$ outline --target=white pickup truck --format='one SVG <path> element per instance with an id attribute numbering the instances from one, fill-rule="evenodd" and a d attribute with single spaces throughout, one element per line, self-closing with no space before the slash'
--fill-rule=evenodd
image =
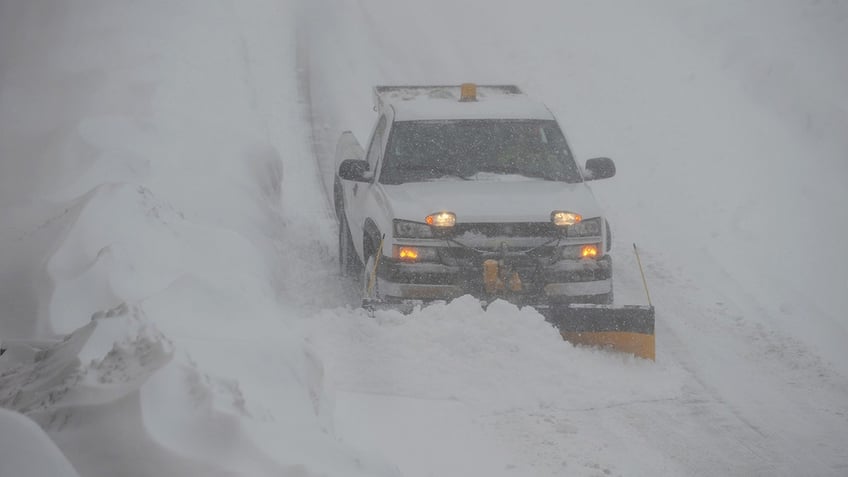
<path id="1" fill-rule="evenodd" d="M 610 230 L 587 182 L 614 176 L 614 162 L 607 158 L 588 159 L 582 169 L 575 160 L 564 135 L 550 110 L 511 85 L 485 86 L 467 84 L 456 86 L 378 86 L 373 89 L 377 119 L 366 152 L 349 131 L 343 134 L 337 146 L 334 203 L 339 225 L 339 255 L 342 274 L 362 277 L 363 302 L 445 301 L 468 293 L 487 301 L 497 298 L 537 306 L 580 303 L 609 304 L 613 298 Z"/>

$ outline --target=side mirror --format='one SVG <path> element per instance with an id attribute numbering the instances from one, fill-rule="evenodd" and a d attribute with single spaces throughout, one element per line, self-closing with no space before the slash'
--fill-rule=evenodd
<path id="1" fill-rule="evenodd" d="M 586 160 L 585 169 L 586 174 L 584 178 L 586 181 L 602 179 L 613 177 L 616 172 L 615 163 L 609 158 L 602 157 L 598 158 L 594 158 Z"/>
<path id="2" fill-rule="evenodd" d="M 366 176 L 369 170 L 369 165 L 366 160 L 352 159 L 346 159 L 339 165 L 338 175 L 341 179 L 360 182 L 366 182 L 370 179 Z"/>

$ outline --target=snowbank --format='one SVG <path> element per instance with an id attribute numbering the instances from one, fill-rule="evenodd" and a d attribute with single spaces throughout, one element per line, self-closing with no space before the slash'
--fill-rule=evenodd
<path id="1" fill-rule="evenodd" d="M 20 477 L 39 477 L 43 476 L 68 477 L 79 477 L 62 453 L 37 424 L 20 414 L 0 408 L 0 429 L 4 429 L 0 436 L 0 475 L 12 475 Z"/>
<path id="2" fill-rule="evenodd" d="M 285 267 L 289 252 L 280 241 L 287 234 L 329 235 L 331 227 L 322 196 L 306 197 L 287 189 L 316 180 L 304 128 L 297 105 L 293 19 L 286 4 L 268 1 L 236 6 L 226 2 L 134 3 L 91 0 L 70 7 L 39 2 L 0 3 L 0 71 L 3 79 L 0 91 L 0 217 L 3 221 L 1 336 L 15 345 L 2 358 L 0 404 L 36 419 L 82 475 L 392 475 L 392 469 L 346 449 L 332 434 L 332 392 L 324 380 L 321 360 L 288 324 L 296 311 L 281 302 L 291 293 L 283 285 L 301 272 Z M 305 158 L 305 166 L 290 157 Z"/>

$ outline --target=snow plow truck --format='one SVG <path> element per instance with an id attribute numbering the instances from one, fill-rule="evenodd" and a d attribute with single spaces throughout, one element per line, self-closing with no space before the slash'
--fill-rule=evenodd
<path id="1" fill-rule="evenodd" d="M 477 85 L 469 83 L 455 86 L 375 86 L 374 108 L 378 115 L 366 150 L 348 130 L 337 141 L 334 204 L 339 226 L 338 249 L 341 275 L 360 278 L 363 307 L 388 306 L 402 308 L 472 294 L 485 304 L 501 298 L 522 306 L 533 306 L 559 327 L 564 339 L 575 343 L 605 346 L 654 360 L 654 306 L 614 306 L 610 227 L 587 183 L 615 176 L 615 162 L 605 157 L 588 159 L 582 167 L 575 160 L 564 135 L 551 111 L 513 85 Z"/>

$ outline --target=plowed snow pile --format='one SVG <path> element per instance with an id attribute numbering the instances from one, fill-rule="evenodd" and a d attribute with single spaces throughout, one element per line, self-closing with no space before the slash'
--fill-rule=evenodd
<path id="1" fill-rule="evenodd" d="M 684 2 L 655 0 L 638 3 L 389 1 L 82 1 L 66 2 L 0 0 L 0 343 L 0 471 L 0 475 L 289 475 L 293 476 L 844 475 L 848 468 L 848 370 L 846 302 L 848 171 L 848 60 L 848 10 L 840 2 Z M 556 113 L 581 160 L 606 154 L 618 161 L 618 177 L 593 187 L 615 226 L 616 298 L 634 304 L 643 300 L 629 242 L 642 244 L 657 309 L 657 364 L 596 349 L 571 347 L 536 311 L 497 301 L 484 311 L 470 296 L 403 314 L 357 310 L 355 286 L 337 277 L 335 221 L 325 191 L 333 176 L 332 151 L 339 133 L 351 128 L 364 144 L 373 121 L 370 86 L 391 83 L 460 83 L 516 83 Z"/>

